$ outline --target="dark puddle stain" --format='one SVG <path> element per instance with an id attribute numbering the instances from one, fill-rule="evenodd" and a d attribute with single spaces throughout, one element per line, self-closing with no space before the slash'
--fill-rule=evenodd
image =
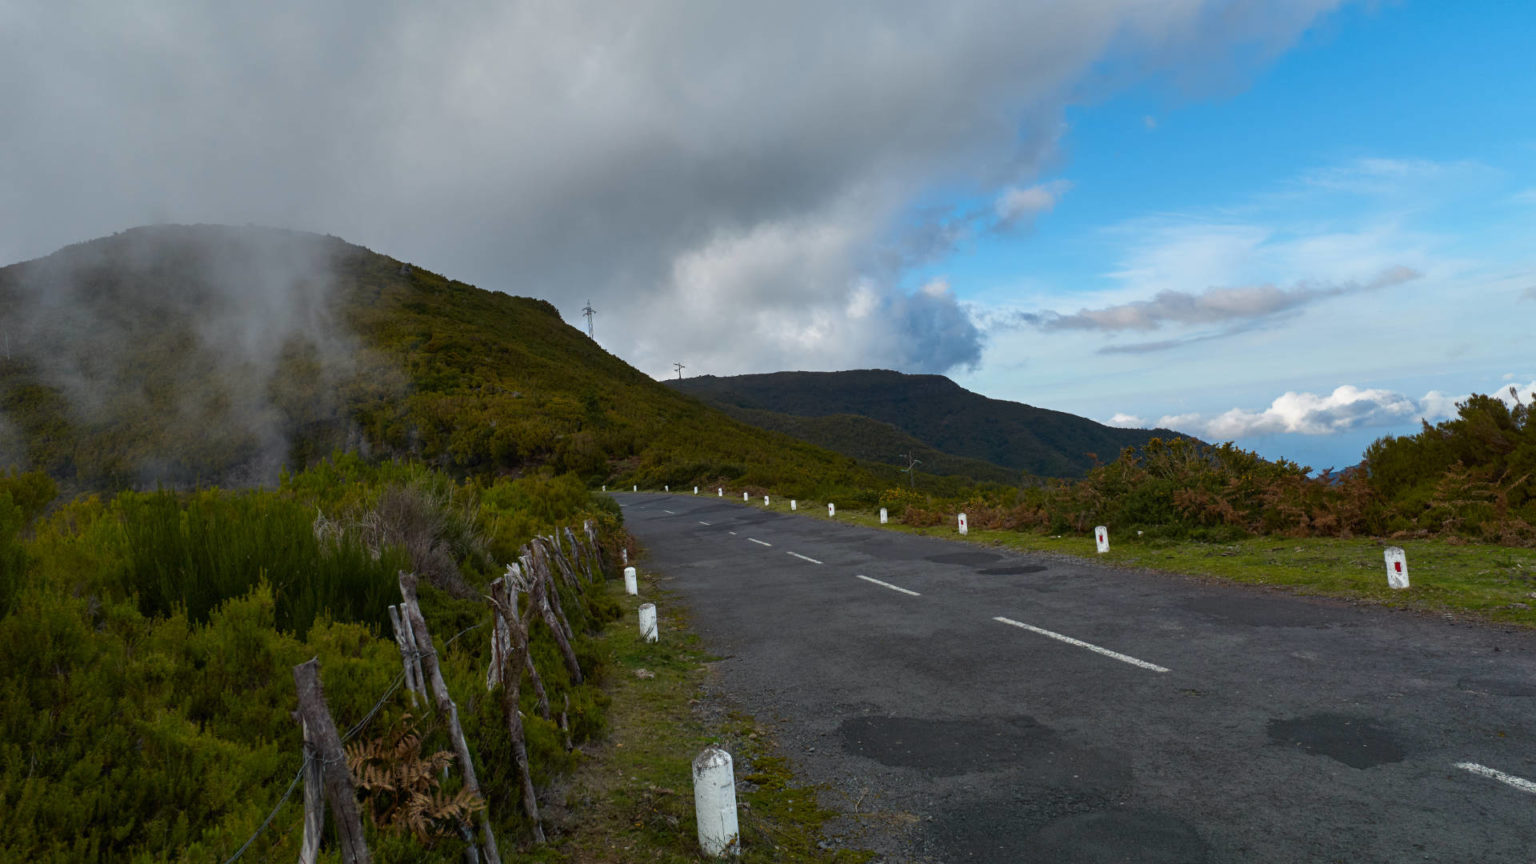
<path id="1" fill-rule="evenodd" d="M 978 567 L 1002 560 L 1002 556 L 996 554 L 984 552 L 962 552 L 928 556 L 924 560 L 934 563 Z"/>
<path id="2" fill-rule="evenodd" d="M 1185 607 L 1194 612 L 1226 622 L 1245 626 L 1268 627 L 1319 627 L 1348 622 L 1352 617 L 1348 611 L 1322 606 L 1283 596 L 1251 596 L 1232 595 L 1200 597 L 1186 601 Z"/>
<path id="3" fill-rule="evenodd" d="M 891 766 L 917 769 L 931 776 L 953 776 L 977 772 L 1022 772 L 1040 784 L 1050 786 L 1115 788 L 1130 780 L 1124 760 L 1113 754 L 1072 745 L 1051 729 L 1026 716 L 956 720 L 940 720 L 905 717 L 858 716 L 844 719 L 839 728 L 843 751 Z"/>
<path id="4" fill-rule="evenodd" d="M 981 569 L 975 571 L 980 575 L 1019 575 L 1043 572 L 1048 568 L 1040 565 L 1011 565 L 1005 566 Z"/>
<path id="5" fill-rule="evenodd" d="M 1459 689 L 1492 695 L 1518 697 L 1536 697 L 1536 681 L 1516 679 L 1488 678 L 1461 678 L 1457 685 Z"/>
<path id="6" fill-rule="evenodd" d="M 1370 718 L 1324 713 L 1291 719 L 1272 719 L 1268 725 L 1268 735 L 1275 743 L 1296 747 L 1310 754 L 1325 756 L 1354 768 L 1361 769 L 1403 761 L 1406 751 L 1391 730 Z"/>
<path id="7" fill-rule="evenodd" d="M 1011 797 L 968 802 L 936 817 L 925 833 L 936 859 L 948 862 L 1050 862 L 1054 864 L 1107 864 L 1111 862 L 1148 862 L 1152 864 L 1198 864 L 1209 861 L 1209 848 L 1195 829 L 1180 819 L 1156 812 L 1112 808 L 1106 795 L 1059 788 L 1016 789 Z"/>
<path id="8" fill-rule="evenodd" d="M 1209 860 L 1209 848 L 1192 826 L 1171 816 L 1154 812 L 1131 810 L 1109 810 L 1065 817 L 1053 822 L 1028 839 L 1025 855 L 1012 860 L 1050 861 L 1054 864 L 1107 864 L 1111 862 L 1136 862 L 1140 864 L 1200 864 Z"/>

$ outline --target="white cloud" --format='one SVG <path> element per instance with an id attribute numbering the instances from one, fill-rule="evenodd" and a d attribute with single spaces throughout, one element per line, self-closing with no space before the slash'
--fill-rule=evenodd
<path id="1" fill-rule="evenodd" d="M 571 313 L 591 298 L 599 340 L 641 367 L 660 373 L 676 359 L 708 360 L 719 373 L 761 370 L 787 361 L 824 368 L 841 364 L 859 342 L 905 362 L 933 364 L 975 355 L 975 332 L 944 311 L 934 327 L 920 317 L 926 301 L 897 292 L 905 266 L 884 264 L 894 233 L 921 204 L 963 196 L 1002 204 L 1003 214 L 1023 221 L 1054 206 L 1065 186 L 1030 186 L 1054 157 L 1066 106 L 1107 63 L 1124 73 L 1123 85 L 1182 76 L 1227 81 L 1283 50 L 1337 0 L 1243 4 L 1240 15 L 1222 0 L 1051 2 L 788 2 L 708 5 L 666 0 L 600 2 L 452 0 L 446 10 L 393 0 L 243 4 L 155 4 L 153 12 L 129 14 L 119 3 L 0 4 L 0 104 L 6 107 L 6 158 L 0 161 L 0 261 L 45 254 L 59 246 L 148 221 L 266 223 L 325 231 L 487 288 L 544 297 Z M 927 344 L 913 354 L 890 344 Z"/>
<path id="2" fill-rule="evenodd" d="M 1094 309 L 1084 308 L 1073 314 L 1045 313 L 1039 322 L 1047 329 L 1073 329 L 1110 331 L 1133 330 L 1155 330 L 1166 324 L 1196 325 L 1262 318 L 1323 299 L 1388 287 L 1417 278 L 1421 274 L 1407 267 L 1390 267 L 1366 282 L 1325 285 L 1303 283 L 1286 290 L 1270 284 L 1235 287 L 1213 287 L 1199 293 L 1171 290 L 1161 291 L 1150 300 L 1142 300 Z"/>
<path id="3" fill-rule="evenodd" d="M 1124 428 L 1146 428 L 1146 421 L 1142 418 L 1138 416 L 1121 412 L 1117 412 L 1110 419 L 1106 421 L 1106 425 Z"/>
<path id="4" fill-rule="evenodd" d="M 1304 392 L 1288 392 L 1277 398 L 1263 411 L 1250 411 L 1238 408 L 1213 416 L 1196 413 L 1162 416 L 1155 425 L 1185 432 L 1210 441 L 1223 441 L 1282 434 L 1326 436 L 1364 428 L 1401 426 L 1422 420 L 1434 423 L 1456 416 L 1456 404 L 1469 398 L 1469 394 L 1454 396 L 1433 389 L 1417 400 L 1400 393 L 1384 389 L 1365 389 L 1343 384 L 1327 395 Z M 1506 384 L 1485 391 L 1512 406 L 1515 400 Z M 1514 388 L 1524 398 L 1536 391 L 1536 379 L 1528 384 Z"/>
<path id="5" fill-rule="evenodd" d="M 1029 227 L 1039 215 L 1051 211 L 1059 200 L 1071 187 L 1070 181 L 1057 180 L 1024 188 L 1007 187 L 998 197 L 994 205 L 998 228 Z"/>

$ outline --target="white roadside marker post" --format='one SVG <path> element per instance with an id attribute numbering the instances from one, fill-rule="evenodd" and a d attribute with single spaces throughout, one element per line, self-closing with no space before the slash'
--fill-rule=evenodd
<path id="1" fill-rule="evenodd" d="M 632 566 L 626 566 L 623 571 L 624 575 L 624 581 L 626 593 L 630 595 L 637 595 L 637 577 L 636 568 Z"/>
<path id="2" fill-rule="evenodd" d="M 744 502 L 749 501 L 749 493 L 745 492 L 742 493 L 743 497 L 742 499 Z"/>
<path id="3" fill-rule="evenodd" d="M 692 763 L 698 838 L 702 853 L 710 857 L 740 856 L 740 843 L 732 759 L 728 752 L 716 747 L 708 747 Z"/>
<path id="4" fill-rule="evenodd" d="M 627 555 L 627 548 L 621 548 L 621 563 L 626 566 L 628 562 Z"/>
<path id="5" fill-rule="evenodd" d="M 767 495 L 765 495 L 763 501 L 764 499 L 764 506 L 767 507 L 771 506 L 770 503 L 770 497 Z"/>
<path id="6" fill-rule="evenodd" d="M 828 512 L 829 518 L 835 518 L 836 511 L 835 508 L 835 504 L 828 502 Z"/>
<path id="7" fill-rule="evenodd" d="M 1107 527 L 1101 525 L 1095 528 L 1095 532 L 1096 546 L 1098 554 L 1103 554 L 1109 552 L 1109 543 Z"/>
<path id="8" fill-rule="evenodd" d="M 699 488 L 696 484 L 693 488 L 693 494 L 696 495 L 698 494 Z"/>
<path id="9" fill-rule="evenodd" d="M 881 507 L 879 513 L 879 523 L 883 525 L 888 523 L 888 515 L 887 508 Z"/>
<path id="10" fill-rule="evenodd" d="M 668 485 L 664 485 L 664 491 L 669 492 L 670 490 L 670 486 Z"/>
<path id="11" fill-rule="evenodd" d="M 796 499 L 791 499 L 790 509 L 794 512 L 797 508 L 797 503 Z"/>
<path id="12" fill-rule="evenodd" d="M 717 496 L 719 497 L 723 497 L 723 487 L 717 487 Z"/>
<path id="13" fill-rule="evenodd" d="M 644 603 L 639 608 L 638 617 L 640 633 L 643 641 L 649 643 L 655 643 L 659 640 L 656 609 L 654 603 Z"/>
<path id="14" fill-rule="evenodd" d="M 605 483 L 602 487 L 602 491 L 605 492 L 606 492 L 606 485 Z"/>
<path id="15" fill-rule="evenodd" d="M 958 515 L 958 533 L 963 536 L 968 535 L 968 528 L 967 515 L 963 512 Z"/>
<path id="16" fill-rule="evenodd" d="M 1408 589 L 1410 585 L 1405 552 L 1402 548 L 1393 546 L 1385 549 L 1384 555 L 1389 586 L 1393 589 Z"/>
<path id="17" fill-rule="evenodd" d="M 638 491 L 638 486 L 633 484 L 632 489 L 633 493 Z"/>

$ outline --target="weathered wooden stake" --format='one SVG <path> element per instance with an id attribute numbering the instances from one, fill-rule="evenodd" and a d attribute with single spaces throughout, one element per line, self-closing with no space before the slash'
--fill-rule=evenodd
<path id="1" fill-rule="evenodd" d="M 401 612 L 410 619 L 411 628 L 421 659 L 422 668 L 432 693 L 436 707 L 448 719 L 448 730 L 464 776 L 464 786 L 471 794 L 483 798 L 469 749 L 458 716 L 457 708 L 448 691 L 426 622 L 420 610 L 416 591 L 418 580 L 416 574 L 400 571 L 398 579 L 403 598 Z M 479 812 L 479 817 L 485 860 L 490 864 L 501 864 L 487 806 Z"/>
<path id="2" fill-rule="evenodd" d="M 391 605 L 387 608 L 396 642 L 401 654 L 406 687 L 413 709 L 417 704 L 417 695 L 421 690 L 419 665 L 416 659 L 413 641 L 396 605 Z"/>
<path id="3" fill-rule="evenodd" d="M 526 579 L 509 571 L 509 575 L 491 584 L 492 593 L 487 599 L 499 623 L 505 624 L 512 635 L 510 653 L 503 658 L 502 687 L 502 705 L 520 779 L 524 811 L 533 824 L 535 840 L 542 845 L 546 840 L 531 779 L 525 734 L 519 709 L 520 671 L 529 658 L 528 631 L 517 611 L 519 594 L 526 588 Z"/>
<path id="4" fill-rule="evenodd" d="M 325 702 L 320 680 L 318 658 L 314 658 L 292 668 L 298 696 L 298 718 L 308 731 L 319 761 L 322 787 L 336 822 L 338 839 L 344 864 L 371 864 L 371 855 L 366 845 L 361 817 L 341 740 Z"/>
<path id="5" fill-rule="evenodd" d="M 299 858 L 300 864 L 316 864 L 324 827 L 325 811 L 322 764 L 314 739 L 307 724 L 302 722 L 304 743 L 303 748 L 305 760 L 303 772 L 304 796 L 304 825 Z"/>

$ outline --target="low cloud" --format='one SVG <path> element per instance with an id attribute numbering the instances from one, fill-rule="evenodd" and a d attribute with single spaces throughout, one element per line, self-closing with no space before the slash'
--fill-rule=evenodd
<path id="1" fill-rule="evenodd" d="M 1091 309 L 1082 309 L 1072 315 L 1046 311 L 1040 318 L 1041 326 L 1047 330 L 1150 331 L 1169 325 L 1200 325 L 1266 318 L 1328 298 L 1385 288 L 1418 278 L 1421 273 L 1408 267 L 1395 266 L 1366 281 L 1323 285 L 1303 283 L 1287 290 L 1268 284 L 1240 287 L 1216 287 L 1197 294 L 1171 290 L 1158 292 L 1153 299 Z M 1170 347 L 1180 343 L 1172 342 L 1162 347 Z"/>
<path id="2" fill-rule="evenodd" d="M 1215 416 L 1193 413 L 1162 416 L 1155 425 L 1182 431 L 1214 442 L 1283 434 L 1326 436 L 1363 428 L 1400 426 L 1422 420 L 1433 423 L 1456 416 L 1458 403 L 1466 401 L 1470 394 L 1456 396 L 1433 390 L 1418 399 L 1390 390 L 1342 385 L 1327 395 L 1304 392 L 1288 392 L 1275 399 L 1268 408 L 1258 411 L 1235 408 Z M 1507 404 L 1514 404 L 1515 398 L 1508 386 L 1499 386 L 1488 391 Z M 1528 402 L 1536 391 L 1536 379 L 1525 385 L 1512 388 Z"/>
<path id="3" fill-rule="evenodd" d="M 1146 421 L 1141 417 L 1121 412 L 1118 412 L 1106 421 L 1106 425 L 1123 428 L 1146 428 Z"/>
<path id="4" fill-rule="evenodd" d="M 1051 211 L 1059 200 L 1071 187 L 1071 182 L 1064 180 L 1058 180 L 1047 183 L 1039 184 L 1025 188 L 1009 187 L 998 196 L 994 206 L 996 220 L 995 229 L 1000 231 L 1031 227 L 1038 216 Z"/>

